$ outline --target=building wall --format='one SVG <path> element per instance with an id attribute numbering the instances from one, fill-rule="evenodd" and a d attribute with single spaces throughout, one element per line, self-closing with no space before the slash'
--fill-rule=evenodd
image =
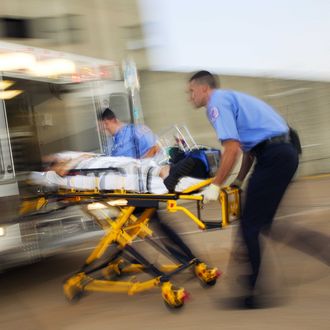
<path id="1" fill-rule="evenodd" d="M 110 60 L 121 61 L 126 54 L 126 45 L 130 32 L 130 27 L 138 25 L 139 15 L 136 1 L 132 0 L 49 0 L 30 0 L 26 1 L 14 0 L 2 0 L 0 4 L 0 40 L 56 50 L 76 53 L 88 56 L 102 58 Z M 6 34 L 5 19 L 9 18 L 15 18 L 27 20 L 29 31 L 26 38 L 13 38 Z"/>
<path id="2" fill-rule="evenodd" d="M 264 78 L 221 76 L 220 80 L 222 88 L 239 90 L 251 94 L 264 100 L 276 108 L 283 116 L 291 126 L 298 130 L 303 148 L 298 175 L 306 175 L 330 172 L 330 83 L 321 82 L 299 81 Z M 204 109 L 195 109 L 188 103 L 188 96 L 185 89 L 189 75 L 180 73 L 142 71 L 141 76 L 141 97 L 144 115 L 146 123 L 158 133 L 175 124 L 186 124 L 197 143 L 217 147 L 221 147 L 212 128 L 207 120 Z"/>
<path id="3" fill-rule="evenodd" d="M 70 52 L 112 60 L 121 61 L 125 56 L 129 55 L 133 57 L 137 63 L 140 70 L 142 107 L 144 112 L 145 122 L 156 132 L 160 133 L 166 128 L 174 124 L 186 124 L 198 143 L 219 147 L 219 143 L 202 110 L 193 110 L 187 99 L 185 91 L 188 76 L 182 73 L 160 72 L 148 71 L 148 59 L 143 43 L 143 34 L 136 0 L 50 0 L 46 2 L 42 0 L 2 0 L 0 4 L 1 16 L 16 16 L 35 18 L 44 18 L 45 25 L 35 25 L 40 38 L 20 39 L 3 39 L 7 41 Z M 330 135 L 329 131 L 330 123 L 330 83 L 231 76 L 221 76 L 222 87 L 240 90 L 261 98 L 273 105 L 300 134 L 303 147 L 299 175 L 330 172 Z M 66 15 L 75 15 L 71 28 L 67 26 Z M 80 126 L 78 118 L 76 125 Z"/>

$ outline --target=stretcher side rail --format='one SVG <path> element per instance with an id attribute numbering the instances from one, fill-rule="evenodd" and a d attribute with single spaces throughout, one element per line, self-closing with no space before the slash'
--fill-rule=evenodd
<path id="1" fill-rule="evenodd" d="M 220 193 L 219 200 L 221 208 L 221 216 L 222 220 L 208 221 L 201 220 L 201 211 L 204 207 L 203 202 L 203 197 L 195 194 L 211 183 L 213 179 L 207 179 L 202 182 L 192 186 L 182 192 L 162 194 L 139 193 L 135 193 L 123 191 L 91 190 L 83 191 L 76 189 L 61 189 L 56 192 L 51 192 L 41 193 L 37 196 L 24 198 L 21 209 L 21 215 L 28 213 L 34 208 L 36 212 L 53 199 L 60 202 L 63 201 L 67 205 L 62 205 L 60 209 L 74 205 L 104 200 L 114 200 L 113 206 L 116 199 L 120 200 L 127 201 L 125 205 L 129 206 L 144 207 L 154 207 L 158 208 L 159 203 L 167 202 L 167 210 L 173 213 L 178 211 L 182 211 L 202 229 L 226 227 L 230 222 L 230 217 L 239 218 L 240 214 L 240 190 L 236 188 L 226 187 L 222 188 Z M 178 206 L 176 200 L 185 200 L 196 201 L 197 217 L 192 214 L 186 207 Z M 34 215 L 38 214 L 34 212 Z"/>

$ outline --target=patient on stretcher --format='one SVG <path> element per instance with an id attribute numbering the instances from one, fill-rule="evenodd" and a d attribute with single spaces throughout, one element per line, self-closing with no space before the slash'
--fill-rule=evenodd
<path id="1" fill-rule="evenodd" d="M 90 190 L 123 190 L 143 193 L 148 192 L 158 194 L 168 193 L 170 191 L 181 191 L 189 187 L 202 181 L 202 180 L 183 175 L 189 175 L 190 167 L 186 171 L 182 171 L 182 165 L 178 172 L 172 169 L 169 165 L 161 166 L 151 159 L 143 159 L 139 160 L 128 157 L 113 157 L 81 152 L 65 152 L 49 156 L 44 159 L 48 164 L 44 172 L 33 172 L 30 177 L 30 181 L 35 184 L 46 186 L 52 186 L 69 189 Z M 170 179 L 171 189 L 163 182 Z"/>
<path id="2" fill-rule="evenodd" d="M 165 159 L 153 158 L 143 158 L 139 159 L 128 157 L 114 156 L 107 156 L 98 154 L 81 152 L 63 152 L 45 157 L 43 161 L 48 164 L 43 173 L 33 173 L 30 178 L 33 182 L 44 185 L 71 189 L 90 190 L 123 190 L 135 192 L 147 192 L 159 194 L 170 192 L 181 191 L 208 178 L 212 177 L 219 166 L 220 158 L 220 150 L 198 146 L 193 139 L 187 128 L 175 126 L 162 135 L 159 141 L 159 145 L 163 151 Z M 168 165 L 158 165 L 165 161 Z"/>

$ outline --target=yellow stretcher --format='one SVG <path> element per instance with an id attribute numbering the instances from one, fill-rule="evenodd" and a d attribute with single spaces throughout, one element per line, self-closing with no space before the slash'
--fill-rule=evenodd
<path id="1" fill-rule="evenodd" d="M 215 284 L 220 273 L 216 268 L 211 268 L 192 254 L 186 244 L 168 227 L 163 228 L 174 244 L 165 247 L 153 239 L 153 232 L 149 225 L 154 217 L 158 222 L 157 211 L 161 203 L 165 203 L 167 212 L 174 213 L 180 211 L 187 215 L 201 229 L 225 227 L 230 223 L 230 219 L 239 217 L 240 207 L 240 191 L 235 188 L 226 187 L 222 189 L 219 199 L 221 208 L 222 220 L 209 222 L 201 220 L 202 196 L 196 194 L 200 189 L 210 184 L 213 179 L 208 179 L 179 193 L 157 195 L 153 194 L 136 194 L 123 191 L 118 192 L 63 190 L 53 193 L 43 194 L 35 198 L 29 198 L 22 202 L 21 215 L 37 214 L 47 205 L 55 201 L 64 202 L 68 205 L 82 205 L 85 211 L 93 217 L 105 233 L 80 270 L 65 280 L 63 287 L 66 298 L 71 302 L 79 300 L 84 291 L 119 292 L 124 292 L 130 295 L 157 287 L 161 287 L 161 293 L 166 305 L 173 308 L 177 308 L 183 306 L 187 294 L 184 288 L 176 288 L 170 280 L 175 275 L 190 267 L 194 267 L 195 274 L 203 284 L 210 286 Z M 150 244 L 175 263 L 167 265 L 156 266 L 150 262 L 131 245 L 137 239 L 142 239 Z M 149 273 L 153 278 L 141 281 L 131 280 L 120 280 L 130 273 Z M 197 216 L 185 207 L 176 203 L 180 200 L 196 201 L 197 211 Z M 179 249 L 172 248 L 175 244 Z"/>

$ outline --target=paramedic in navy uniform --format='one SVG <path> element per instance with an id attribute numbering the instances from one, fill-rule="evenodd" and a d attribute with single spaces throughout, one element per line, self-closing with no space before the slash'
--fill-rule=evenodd
<path id="1" fill-rule="evenodd" d="M 143 125 L 125 124 L 119 120 L 111 109 L 106 108 L 102 114 L 101 118 L 105 129 L 111 136 L 109 145 L 106 151 L 106 155 L 111 156 L 124 156 L 138 159 L 142 158 L 153 157 L 159 150 L 156 137 L 149 127 Z"/>
<path id="2" fill-rule="evenodd" d="M 246 198 L 241 217 L 241 231 L 247 251 L 251 272 L 247 277 L 246 284 L 249 293 L 242 299 L 242 307 L 254 308 L 256 303 L 255 291 L 261 260 L 261 253 L 259 239 L 260 233 L 269 230 L 279 204 L 298 166 L 298 153 L 295 147 L 290 143 L 289 128 L 285 121 L 272 107 L 261 100 L 254 97 L 237 91 L 217 89 L 217 79 L 207 71 L 199 71 L 190 78 L 188 85 L 190 100 L 196 108 L 206 107 L 207 116 L 217 135 L 224 149 L 221 162 L 213 182 L 203 193 L 204 203 L 217 200 L 219 196 L 220 189 L 231 172 L 241 151 L 243 151 L 243 155 L 241 167 L 234 184 L 240 186 L 255 160 L 255 165 L 246 189 Z"/>

